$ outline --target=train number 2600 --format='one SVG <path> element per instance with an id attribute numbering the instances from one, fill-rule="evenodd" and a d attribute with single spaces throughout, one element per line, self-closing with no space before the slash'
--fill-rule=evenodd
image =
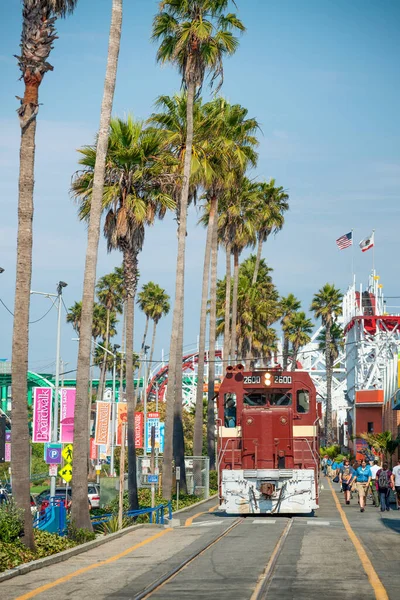
<path id="1" fill-rule="evenodd" d="M 290 376 L 275 376 L 274 381 L 274 383 L 276 383 L 291 384 L 292 382 L 292 377 Z"/>

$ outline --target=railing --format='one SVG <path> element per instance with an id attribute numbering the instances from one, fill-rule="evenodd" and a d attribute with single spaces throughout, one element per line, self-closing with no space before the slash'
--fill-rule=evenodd
<path id="1" fill-rule="evenodd" d="M 127 511 L 123 513 L 123 517 L 135 518 L 142 515 L 149 515 L 149 520 L 152 524 L 155 515 L 155 523 L 163 525 L 165 521 L 165 511 L 168 510 L 168 519 L 171 520 L 172 518 L 172 506 L 170 501 L 166 504 L 162 504 L 152 508 L 151 507 L 137 510 Z M 91 519 L 92 525 L 97 525 L 108 522 L 111 518 L 115 517 L 115 513 L 109 513 L 99 516 L 93 516 Z"/>
<path id="2" fill-rule="evenodd" d="M 56 533 L 61 536 L 66 535 L 67 527 L 67 511 L 63 499 L 56 497 L 50 499 L 49 506 L 44 509 L 44 511 L 38 511 L 33 520 L 33 527 L 41 530 L 48 531 L 51 533 Z"/>

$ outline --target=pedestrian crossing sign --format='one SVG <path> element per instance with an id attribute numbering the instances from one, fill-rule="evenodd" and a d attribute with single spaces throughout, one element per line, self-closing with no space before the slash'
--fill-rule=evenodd
<path id="1" fill-rule="evenodd" d="M 64 448 L 62 452 L 62 456 L 64 459 L 66 463 L 72 463 L 73 457 L 73 445 L 71 444 L 67 444 Z"/>

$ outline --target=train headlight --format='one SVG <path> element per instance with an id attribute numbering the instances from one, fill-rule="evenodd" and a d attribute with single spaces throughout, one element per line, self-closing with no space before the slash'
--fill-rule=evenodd
<path id="1" fill-rule="evenodd" d="M 272 382 L 272 378 L 271 373 L 266 373 L 264 378 L 264 382 L 266 386 L 270 386 Z"/>

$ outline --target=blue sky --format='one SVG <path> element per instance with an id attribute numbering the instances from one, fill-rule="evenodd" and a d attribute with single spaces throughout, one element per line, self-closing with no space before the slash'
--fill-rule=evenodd
<path id="1" fill-rule="evenodd" d="M 395 0 L 303 0 L 238 0 L 239 13 L 247 28 L 236 55 L 225 63 L 225 81 L 221 93 L 231 101 L 245 106 L 262 125 L 257 173 L 260 178 L 273 178 L 289 191 L 291 207 L 284 230 L 266 244 L 263 255 L 274 269 L 274 280 L 281 294 L 295 293 L 308 309 L 313 293 L 328 280 L 346 289 L 351 275 L 351 250 L 338 251 L 334 240 L 354 227 L 356 242 L 376 228 L 375 263 L 388 296 L 399 294 L 397 252 L 400 180 L 400 166 L 398 102 L 400 95 L 398 56 L 400 49 L 398 30 L 400 3 Z M 80 298 L 86 242 L 85 227 L 77 221 L 76 208 L 69 195 L 70 178 L 77 168 L 77 147 L 92 142 L 98 125 L 106 58 L 111 0 L 80 0 L 74 15 L 58 23 L 59 38 L 50 57 L 55 71 L 47 74 L 41 87 L 37 135 L 33 269 L 32 290 L 53 291 L 58 280 L 69 282 L 64 296 L 67 307 Z M 21 1 L 9 0 L 0 4 L 0 265 L 6 270 L 0 277 L 0 299 L 13 308 L 16 237 L 19 132 L 16 96 L 24 94 L 13 53 L 17 55 L 21 25 Z M 129 112 L 142 119 L 151 114 L 156 96 L 175 93 L 181 85 L 175 70 L 156 65 L 156 46 L 150 42 L 151 22 L 158 6 L 155 0 L 124 0 L 123 36 L 113 114 L 121 116 Z M 149 229 L 140 261 L 141 282 L 156 281 L 173 296 L 175 267 L 176 234 L 174 221 L 171 217 Z M 198 214 L 190 209 L 187 259 L 185 344 L 196 344 L 205 231 L 196 226 Z M 30 366 L 39 369 L 54 363 L 56 311 L 51 311 L 47 318 L 30 328 Z M 0 357 L 11 357 L 12 318 L 0 305 Z M 63 324 L 62 356 L 73 370 L 76 362 L 76 345 L 71 327 Z M 365 282 L 372 263 L 371 251 L 364 254 L 355 248 L 356 279 Z M 118 252 L 108 255 L 102 240 L 99 255 L 98 275 L 105 274 L 121 261 Z M 160 322 L 156 358 L 168 349 L 171 317 Z M 31 320 L 41 317 L 50 301 L 36 296 L 32 299 Z M 138 313 L 136 321 L 136 339 L 143 333 L 143 319 Z M 221 255 L 220 272 L 222 276 L 225 263 Z"/>

